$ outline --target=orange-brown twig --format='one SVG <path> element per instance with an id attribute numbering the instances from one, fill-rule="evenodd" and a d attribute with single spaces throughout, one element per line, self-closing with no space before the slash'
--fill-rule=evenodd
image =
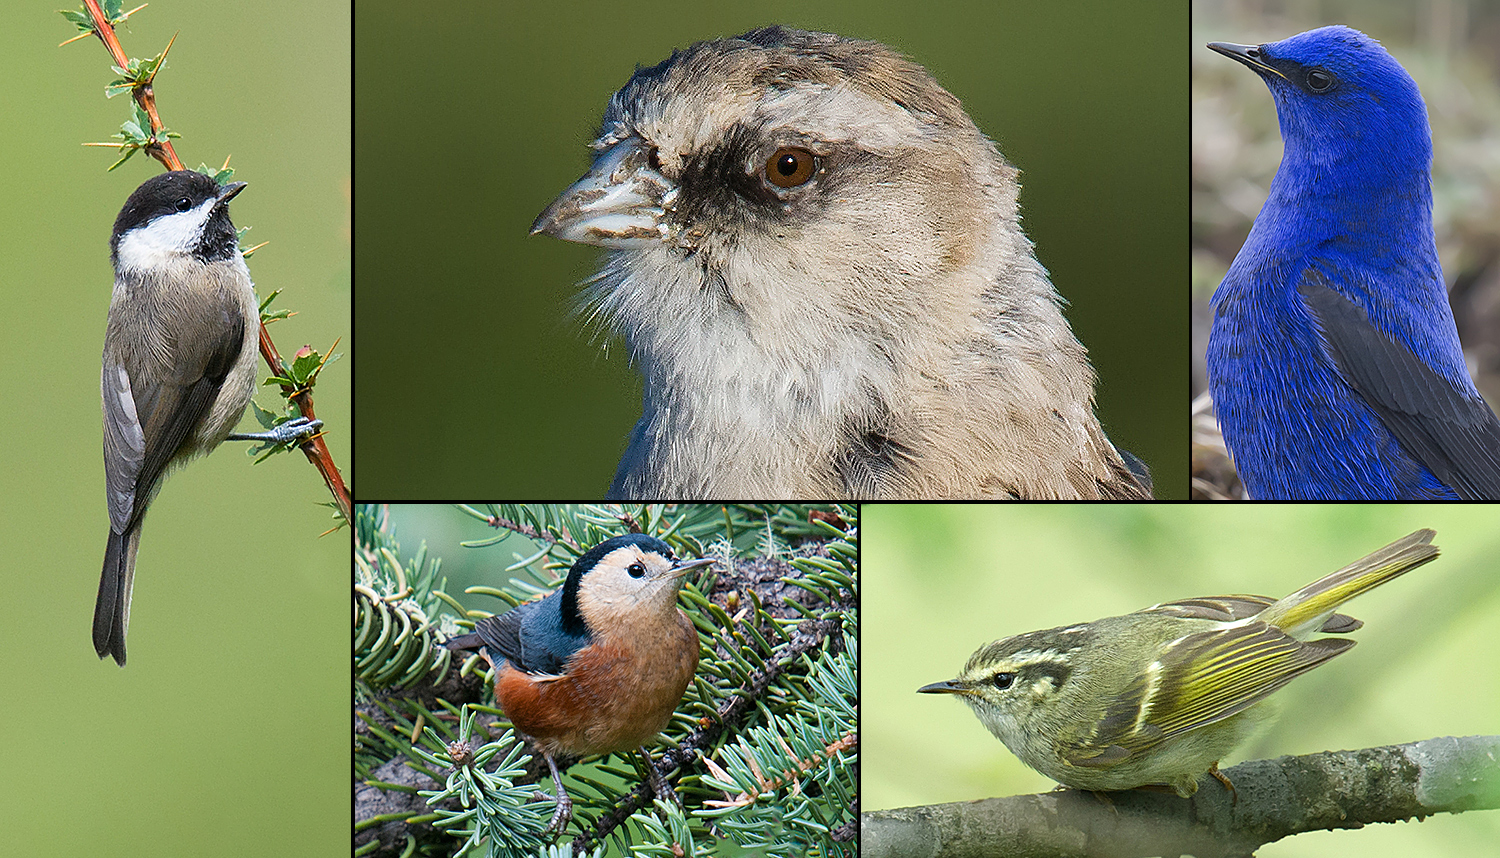
<path id="1" fill-rule="evenodd" d="M 353 523 L 351 495 L 322 437 L 319 433 L 299 446 L 308 459 L 320 472 L 346 522 Z M 104 14 L 97 0 L 83 0 L 95 25 L 95 31 L 109 52 L 116 66 L 126 68 L 129 62 L 112 26 Z M 156 109 L 153 85 L 149 82 L 133 88 L 133 96 L 150 119 L 153 139 L 165 128 Z M 273 374 L 284 378 L 290 375 L 275 345 L 262 323 L 259 338 L 260 353 Z M 183 165 L 169 142 L 165 138 L 146 147 L 147 154 L 155 158 L 170 170 L 184 170 Z M 308 389 L 295 390 L 289 385 L 282 385 L 283 389 L 297 405 L 303 417 L 315 419 L 312 395 Z M 162 59 L 171 46 L 170 41 Z"/>
<path id="2" fill-rule="evenodd" d="M 98 0 L 83 0 L 95 24 L 95 30 L 109 52 L 116 66 L 123 69 L 128 66 L 129 61 L 111 25 L 99 5 Z M 134 89 L 133 96 L 144 112 L 149 116 L 153 138 L 164 129 L 155 105 L 153 86 L 149 83 Z M 146 147 L 147 154 L 157 159 L 169 170 L 184 170 L 183 166 L 169 140 L 163 139 Z"/>
<path id="3" fill-rule="evenodd" d="M 344 482 L 341 474 L 335 465 L 321 433 L 301 444 L 300 448 L 323 477 L 346 522 L 353 523 L 350 493 Z M 262 357 L 275 375 L 285 378 L 289 374 L 263 323 L 260 331 L 259 344 Z M 291 385 L 282 384 L 282 388 L 298 406 L 302 416 L 311 419 L 315 417 L 311 392 L 307 387 L 294 391 Z"/>

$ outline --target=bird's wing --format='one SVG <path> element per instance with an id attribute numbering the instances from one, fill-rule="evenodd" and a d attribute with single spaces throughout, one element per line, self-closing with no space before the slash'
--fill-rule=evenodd
<path id="1" fill-rule="evenodd" d="M 533 604 L 523 604 L 501 614 L 480 620 L 475 624 L 475 635 L 492 656 L 511 661 L 518 669 L 527 670 L 522 658 L 522 650 L 520 637 L 522 621 L 527 610 L 533 608 Z"/>
<path id="2" fill-rule="evenodd" d="M 1270 597 L 1240 594 L 1224 596 L 1201 597 L 1158 604 L 1141 612 L 1195 619 L 1205 619 L 1226 622 L 1247 618 L 1256 614 L 1277 601 Z"/>
<path id="3" fill-rule="evenodd" d="M 1463 499 L 1500 499 L 1500 419 L 1481 398 L 1471 396 L 1453 386 L 1403 345 L 1390 340 L 1371 323 L 1366 311 L 1329 286 L 1321 274 L 1309 268 L 1297 288 L 1320 325 L 1331 357 L 1347 382 L 1379 416 L 1404 447 Z"/>
<path id="4" fill-rule="evenodd" d="M 1203 597 L 1162 603 L 1140 612 L 1163 614 L 1177 617 L 1231 622 L 1252 617 L 1272 605 L 1276 600 L 1270 597 L 1255 595 L 1238 594 L 1234 595 Z M 1330 616 L 1319 630 L 1325 633 L 1347 633 L 1355 631 L 1363 625 L 1361 621 L 1347 615 L 1335 613 Z"/>
<path id="5" fill-rule="evenodd" d="M 1264 623 L 1252 622 L 1244 625 L 1201 632 L 1183 637 L 1166 646 L 1152 666 L 1110 704 L 1093 734 L 1064 756 L 1077 766 L 1104 767 L 1117 764 L 1182 734 L 1243 712 L 1286 684 L 1290 680 L 1353 646 L 1355 641 L 1327 638 L 1301 642 Z"/>
<path id="6" fill-rule="evenodd" d="M 222 314 L 216 324 L 208 325 L 199 319 L 185 325 L 187 331 L 214 331 L 212 337 L 176 338 L 184 325 L 158 315 L 147 330 L 138 315 L 135 330 L 120 330 L 112 317 L 103 356 L 102 385 L 104 424 L 104 449 L 111 528 L 123 534 L 138 521 L 168 465 L 211 408 L 244 343 L 245 323 L 237 305 L 227 298 L 206 308 L 200 303 L 182 309 Z"/>
<path id="7" fill-rule="evenodd" d="M 575 651 L 588 643 L 588 636 L 568 635 L 561 627 L 559 608 L 561 592 L 556 592 L 545 599 L 520 605 L 504 613 L 481 620 L 475 626 L 475 635 L 491 656 L 492 661 L 507 660 L 515 669 L 532 674 L 557 675 L 563 673 L 567 661 Z"/>
<path id="8" fill-rule="evenodd" d="M 571 634 L 564 628 L 562 620 L 562 589 L 557 589 L 540 602 L 526 606 L 529 610 L 520 627 L 520 652 L 522 669 L 532 673 L 561 674 L 572 655 L 591 641 L 588 634 Z"/>

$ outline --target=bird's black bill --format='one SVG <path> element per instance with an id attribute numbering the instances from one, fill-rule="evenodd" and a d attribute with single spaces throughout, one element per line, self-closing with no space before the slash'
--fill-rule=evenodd
<path id="1" fill-rule="evenodd" d="M 221 187 L 218 194 L 218 202 L 220 205 L 227 203 L 246 187 L 248 183 L 242 182 L 233 182 Z"/>
<path id="2" fill-rule="evenodd" d="M 1218 42 L 1207 44 L 1209 49 L 1235 60 L 1245 65 L 1258 73 L 1269 74 L 1285 79 L 1285 75 L 1268 64 L 1263 60 L 1260 46 Z"/>
<path id="3" fill-rule="evenodd" d="M 965 693 L 968 689 L 955 681 L 943 681 L 923 686 L 918 689 L 918 693 Z"/>

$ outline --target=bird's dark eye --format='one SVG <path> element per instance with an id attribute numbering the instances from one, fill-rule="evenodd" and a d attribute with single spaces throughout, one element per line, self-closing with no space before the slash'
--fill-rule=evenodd
<path id="1" fill-rule="evenodd" d="M 1002 672 L 995 675 L 991 680 L 994 686 L 999 690 L 1003 691 L 1009 689 L 1013 684 L 1017 674 L 1009 672 Z"/>
<path id="2" fill-rule="evenodd" d="M 1330 73 L 1320 68 L 1315 68 L 1308 71 L 1306 80 L 1308 88 L 1315 93 L 1322 93 L 1331 89 L 1336 81 L 1335 77 Z"/>
<path id="3" fill-rule="evenodd" d="M 633 578 L 640 578 L 644 575 L 646 570 L 641 563 L 632 563 L 627 570 L 629 575 Z"/>
<path id="4" fill-rule="evenodd" d="M 809 150 L 790 147 L 783 147 L 776 150 L 766 162 L 764 171 L 766 180 L 777 187 L 784 188 L 792 188 L 806 184 L 812 177 L 816 168 L 816 158 Z"/>
<path id="5" fill-rule="evenodd" d="M 175 211 L 184 212 L 188 211 L 193 207 L 191 199 L 186 197 L 178 199 L 174 204 Z"/>

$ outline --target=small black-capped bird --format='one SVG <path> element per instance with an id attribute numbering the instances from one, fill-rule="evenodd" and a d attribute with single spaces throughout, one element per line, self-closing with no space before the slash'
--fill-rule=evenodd
<path id="1" fill-rule="evenodd" d="M 563 585 L 543 599 L 477 622 L 474 634 L 455 637 L 446 644 L 453 649 L 478 649 L 494 669 L 494 697 L 508 719 L 543 755 L 553 776 L 557 806 L 548 830 L 559 830 L 571 815 L 571 805 L 554 758 L 559 754 L 584 755 L 639 750 L 650 757 L 643 746 L 667 725 L 697 667 L 699 648 L 695 627 L 675 602 L 684 575 L 713 562 L 711 558 L 677 561 L 666 542 L 640 533 L 610 538 L 584 553 L 573 565 Z M 662 798 L 666 785 L 652 783 Z"/>
<path id="2" fill-rule="evenodd" d="M 1143 465 L 1111 445 L 1094 413 L 1094 373 L 1019 222 L 1017 171 L 925 69 L 881 43 L 771 26 L 733 38 L 698 43 L 636 73 L 606 108 L 592 169 L 537 218 L 531 232 L 610 249 L 590 296 L 596 310 L 623 338 L 644 376 L 643 410 L 608 493 L 613 498 L 1147 498 L 1151 488 Z"/>
<path id="3" fill-rule="evenodd" d="M 267 433 L 232 435 L 253 392 L 259 323 L 258 304 L 229 214 L 229 201 L 246 186 L 241 181 L 221 186 L 205 174 L 177 170 L 151 178 L 134 191 L 116 219 L 110 243 L 115 279 L 106 332 L 102 365 L 103 443 L 110 531 L 93 621 L 93 642 L 100 659 L 108 655 L 123 667 L 134 569 L 142 519 L 167 472 L 229 439 L 288 442 L 316 430 L 322 421 L 292 420 Z"/>

